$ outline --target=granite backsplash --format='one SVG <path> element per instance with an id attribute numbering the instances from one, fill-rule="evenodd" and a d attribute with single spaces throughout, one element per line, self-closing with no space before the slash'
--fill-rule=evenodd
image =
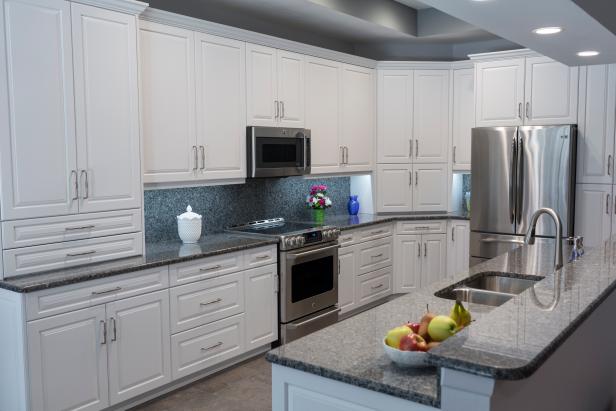
<path id="1" fill-rule="evenodd" d="M 231 225 L 264 218 L 283 217 L 289 220 L 305 219 L 310 216 L 310 210 L 306 210 L 304 202 L 312 184 L 324 184 L 328 186 L 328 193 L 334 204 L 326 212 L 334 214 L 346 214 L 346 206 L 350 192 L 350 177 L 338 177 L 314 179 L 307 179 L 300 177 L 284 178 L 250 179 L 244 184 L 148 190 L 144 194 L 145 233 L 146 241 L 166 240 L 178 238 L 176 216 L 184 212 L 187 205 L 191 205 L 194 211 L 203 216 L 203 234 L 218 232 Z"/>

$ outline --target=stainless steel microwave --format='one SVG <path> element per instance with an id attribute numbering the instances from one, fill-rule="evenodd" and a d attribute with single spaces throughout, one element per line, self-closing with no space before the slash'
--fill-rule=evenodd
<path id="1" fill-rule="evenodd" d="M 247 127 L 247 173 L 249 178 L 295 176 L 309 174 L 311 169 L 311 162 L 310 149 L 311 145 L 310 130 L 297 128 L 259 127 Z"/>

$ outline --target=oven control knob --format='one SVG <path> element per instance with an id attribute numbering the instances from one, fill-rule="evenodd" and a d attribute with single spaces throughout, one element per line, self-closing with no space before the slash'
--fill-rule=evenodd
<path id="1" fill-rule="evenodd" d="M 289 247 L 293 246 L 293 238 L 289 237 L 285 239 L 285 244 L 288 248 Z"/>
<path id="2" fill-rule="evenodd" d="M 297 238 L 298 244 L 298 246 L 303 246 L 305 243 L 305 238 L 303 237 L 299 237 Z"/>

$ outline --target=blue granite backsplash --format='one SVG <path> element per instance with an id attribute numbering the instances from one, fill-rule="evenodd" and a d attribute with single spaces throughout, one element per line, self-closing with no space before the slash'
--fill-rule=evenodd
<path id="1" fill-rule="evenodd" d="M 178 238 L 176 216 L 184 212 L 187 205 L 192 205 L 193 211 L 203 216 L 203 234 L 221 231 L 231 225 L 264 218 L 283 217 L 289 220 L 297 220 L 311 218 L 310 210 L 305 209 L 305 199 L 312 185 L 317 184 L 324 184 L 328 186 L 328 194 L 334 203 L 326 213 L 339 214 L 347 213 L 346 206 L 350 192 L 350 177 L 342 177 L 308 179 L 297 177 L 284 178 L 248 179 L 245 184 L 166 189 L 146 190 L 144 196 L 145 233 L 146 241 L 166 240 Z"/>

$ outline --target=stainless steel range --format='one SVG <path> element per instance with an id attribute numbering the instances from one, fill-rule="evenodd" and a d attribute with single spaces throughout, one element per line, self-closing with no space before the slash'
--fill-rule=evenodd
<path id="1" fill-rule="evenodd" d="M 279 305 L 280 339 L 283 344 L 322 328 L 336 322 L 338 318 L 338 246 L 337 241 L 340 231 L 337 227 L 329 226 L 316 227 L 310 223 L 288 222 L 281 218 L 256 221 L 231 227 L 231 231 L 271 238 L 279 238 L 279 254 L 278 258 L 280 282 Z"/>

